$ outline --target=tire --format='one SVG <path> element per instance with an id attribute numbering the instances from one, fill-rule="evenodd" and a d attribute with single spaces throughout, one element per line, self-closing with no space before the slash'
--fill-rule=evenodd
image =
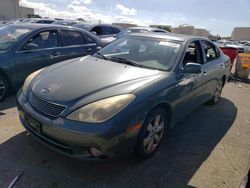
<path id="1" fill-rule="evenodd" d="M 221 95 L 223 87 L 223 80 L 219 80 L 217 84 L 215 92 L 213 98 L 206 103 L 209 105 L 215 105 L 219 102 Z"/>
<path id="2" fill-rule="evenodd" d="M 7 81 L 1 74 L 0 76 L 0 102 L 4 100 L 8 94 L 9 90 L 9 86 Z"/>
<path id="3" fill-rule="evenodd" d="M 154 108 L 148 115 L 139 133 L 136 148 L 136 153 L 139 158 L 146 159 L 152 157 L 156 152 L 164 136 L 164 133 L 168 126 L 168 115 L 166 111 L 162 108 Z"/>

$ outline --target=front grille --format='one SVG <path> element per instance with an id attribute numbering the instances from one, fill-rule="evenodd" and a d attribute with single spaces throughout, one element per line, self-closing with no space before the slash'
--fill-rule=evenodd
<path id="1" fill-rule="evenodd" d="M 57 117 L 64 111 L 66 107 L 61 105 L 55 104 L 41 99 L 37 97 L 33 94 L 31 92 L 29 99 L 29 101 L 33 107 L 42 112 L 50 116 Z"/>

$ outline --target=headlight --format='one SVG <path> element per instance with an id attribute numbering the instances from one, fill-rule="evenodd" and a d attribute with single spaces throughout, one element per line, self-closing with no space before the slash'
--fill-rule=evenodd
<path id="1" fill-rule="evenodd" d="M 36 75 L 41 71 L 44 69 L 41 69 L 39 70 L 35 72 L 34 72 L 27 77 L 23 85 L 22 90 L 23 93 L 26 97 L 27 93 L 27 92 L 31 82 Z"/>
<path id="2" fill-rule="evenodd" d="M 135 98 L 135 96 L 131 94 L 123 94 L 125 95 L 121 95 L 108 98 L 97 101 L 89 104 L 73 112 L 67 117 L 68 119 L 83 122 L 96 123 L 100 123 L 105 121 L 113 117 L 114 116 L 130 104 Z"/>

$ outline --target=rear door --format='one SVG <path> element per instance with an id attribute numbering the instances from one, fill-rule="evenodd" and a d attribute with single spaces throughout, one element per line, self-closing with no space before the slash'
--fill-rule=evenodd
<path id="1" fill-rule="evenodd" d="M 97 47 L 96 41 L 88 39 L 87 36 L 85 36 L 83 32 L 75 30 L 69 30 L 63 29 L 62 31 L 61 29 L 62 40 L 62 44 L 63 48 L 61 50 L 61 55 L 60 59 L 61 61 L 78 57 L 87 55 L 92 54 L 96 51 L 96 45 Z"/>
<path id="2" fill-rule="evenodd" d="M 31 37 L 19 48 L 15 54 L 15 58 L 18 84 L 22 84 L 24 80 L 28 75 L 37 70 L 53 64 L 57 62 L 60 58 L 60 43 L 58 30 L 44 30 L 46 31 L 41 31 L 37 33 Z"/>
<path id="3" fill-rule="evenodd" d="M 225 66 L 223 62 L 221 62 L 220 58 L 220 54 L 216 46 L 210 42 L 206 40 L 202 40 L 201 43 L 203 51 L 204 62 L 205 62 L 203 66 L 203 72 L 202 74 L 203 78 L 207 83 L 206 91 L 207 99 L 208 100 L 214 95 L 219 78 L 220 80 L 221 78 L 222 72 L 224 72 Z"/>

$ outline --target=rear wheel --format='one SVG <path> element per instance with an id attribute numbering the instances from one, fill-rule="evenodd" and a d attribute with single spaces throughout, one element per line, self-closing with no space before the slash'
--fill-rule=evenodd
<path id="1" fill-rule="evenodd" d="M 210 105 L 214 105 L 217 104 L 220 99 L 223 87 L 223 80 L 219 80 L 216 87 L 216 90 L 212 99 L 208 101 L 209 106 Z"/>
<path id="2" fill-rule="evenodd" d="M 0 102 L 4 100 L 8 93 L 9 89 L 8 83 L 6 79 L 1 75 L 0 76 Z"/>
<path id="3" fill-rule="evenodd" d="M 167 127 L 167 114 L 165 110 L 161 108 L 156 108 L 148 115 L 144 124 L 140 132 L 138 137 L 138 141 L 136 149 L 136 151 L 139 157 L 144 158 L 148 158 L 154 155 L 158 148 L 161 142 L 164 135 L 164 132 Z"/>

